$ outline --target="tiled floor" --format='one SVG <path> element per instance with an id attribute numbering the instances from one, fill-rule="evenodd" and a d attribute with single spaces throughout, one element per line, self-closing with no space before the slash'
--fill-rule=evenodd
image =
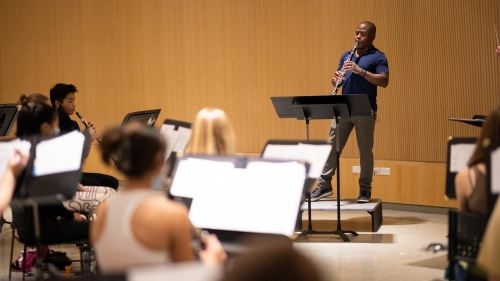
<path id="1" fill-rule="evenodd" d="M 337 236 L 333 235 L 312 235 L 308 237 L 299 238 L 295 243 L 296 248 L 307 256 L 311 258 L 324 275 L 326 280 L 444 280 L 444 271 L 447 265 L 445 252 L 434 253 L 423 251 L 424 246 L 431 242 L 438 242 L 446 244 L 447 224 L 447 215 L 440 215 L 388 210 L 384 210 L 384 223 L 377 233 L 372 233 L 370 215 L 365 212 L 342 212 L 342 229 L 358 231 L 358 236 L 350 236 L 351 242 L 347 243 Z M 6 280 L 8 276 L 8 265 L 10 250 L 11 229 L 7 224 L 0 234 L 0 280 Z M 336 212 L 313 212 L 313 230 L 331 230 L 336 229 Z M 73 244 L 54 249 L 66 252 L 71 258 L 78 259 L 79 253 Z M 18 256 L 22 248 L 22 244 L 16 243 L 14 252 Z M 307 213 L 303 215 L 303 228 L 307 227 Z M 13 273 L 16 280 L 21 278 L 20 273 Z M 74 263 L 74 270 L 78 272 L 79 264 Z"/>

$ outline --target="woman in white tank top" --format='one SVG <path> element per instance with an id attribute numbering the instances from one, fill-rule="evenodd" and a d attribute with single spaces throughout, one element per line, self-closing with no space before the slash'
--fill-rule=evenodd
<path id="1" fill-rule="evenodd" d="M 102 204 L 97 213 L 97 218 L 91 226 L 90 236 L 96 255 L 99 266 L 103 273 L 120 272 L 133 266 L 148 264 L 188 261 L 195 259 L 191 245 L 192 235 L 192 227 L 187 214 L 187 210 L 181 205 L 166 198 L 164 194 L 157 193 L 151 189 L 162 173 L 166 144 L 160 133 L 152 128 L 137 124 L 133 124 L 125 127 L 115 127 L 106 131 L 102 138 L 102 159 L 109 164 L 111 155 L 118 159 L 118 169 L 126 176 L 127 182 L 126 188 L 120 189 L 115 198 Z M 226 255 L 216 237 L 212 236 L 206 241 L 206 249 L 200 252 L 200 259 L 204 262 L 209 264 L 220 263 L 225 260 Z"/>

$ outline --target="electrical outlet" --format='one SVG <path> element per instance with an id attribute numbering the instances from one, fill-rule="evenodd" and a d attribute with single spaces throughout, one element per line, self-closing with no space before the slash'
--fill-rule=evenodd
<path id="1" fill-rule="evenodd" d="M 390 168 L 382 167 L 381 170 L 381 175 L 390 175 Z"/>
<path id="2" fill-rule="evenodd" d="M 373 174 L 376 175 L 381 175 L 381 168 L 375 167 L 377 168 L 374 168 Z"/>
<path id="3" fill-rule="evenodd" d="M 360 174 L 360 166 L 352 166 L 352 173 Z"/>

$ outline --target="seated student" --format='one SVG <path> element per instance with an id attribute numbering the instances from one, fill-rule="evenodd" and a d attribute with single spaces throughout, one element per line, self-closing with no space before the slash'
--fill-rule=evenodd
<path id="1" fill-rule="evenodd" d="M 500 107 L 496 107 L 489 115 L 483 124 L 479 138 L 477 139 L 475 149 L 468 163 L 468 167 L 459 172 L 455 178 L 455 186 L 458 208 L 461 211 L 482 213 L 487 215 L 487 192 L 486 179 L 485 152 L 486 148 L 491 142 L 500 141 Z"/>
<path id="2" fill-rule="evenodd" d="M 35 93 L 28 96 L 24 95 L 21 95 L 18 103 L 23 107 L 27 106 L 31 101 L 40 113 L 37 115 L 30 115 L 26 118 L 22 117 L 20 122 L 18 120 L 18 132 L 16 133 L 19 138 L 25 138 L 32 135 L 38 135 L 47 136 L 54 135 L 59 130 L 57 126 L 47 122 L 55 115 L 58 120 L 57 115 L 51 106 L 49 98 L 41 94 Z M 66 209 L 76 212 L 85 213 L 92 215 L 97 209 L 99 204 L 115 194 L 115 190 L 111 188 L 102 186 L 88 186 L 86 187 L 79 183 L 78 191 L 73 199 L 64 201 L 63 204 Z M 42 103 L 47 105 L 52 108 L 51 110 L 46 107 L 36 106 L 37 103 Z M 24 123 L 30 124 L 32 126 L 26 127 Z M 52 128 L 55 130 L 47 130 L 47 128 Z"/>
<path id="3" fill-rule="evenodd" d="M 60 206 L 42 207 L 39 208 L 40 219 L 41 239 L 43 243 L 48 243 L 84 239 L 88 238 L 89 223 L 80 214 L 68 211 L 61 204 Z M 18 115 L 17 126 L 17 137 L 24 138 L 34 134 L 47 135 L 57 134 L 58 126 L 58 116 L 52 107 L 43 103 L 29 103 L 23 105 Z M 33 227 L 29 230 L 19 231 L 19 235 L 22 241 L 29 243 L 35 242 Z"/>
<path id="4" fill-rule="evenodd" d="M 8 207 L 13 194 L 17 178 L 21 173 L 25 167 L 27 163 L 29 157 L 29 153 L 26 153 L 20 150 L 16 149 L 13 156 L 9 160 L 6 170 L 0 181 L 0 214 Z"/>
<path id="5" fill-rule="evenodd" d="M 70 118 L 70 115 L 74 114 L 76 110 L 75 94 L 77 90 L 75 86 L 71 84 L 56 84 L 50 91 L 50 98 L 52 105 L 56 110 L 59 116 L 59 127 L 62 134 L 75 130 L 80 130 L 78 123 Z M 108 175 L 97 173 L 83 173 L 81 183 L 85 186 L 107 186 L 117 190 L 120 182 L 115 178 Z M 99 136 L 97 130 L 91 122 L 89 122 L 89 126 L 91 129 L 92 141 L 96 140 Z"/>
<path id="6" fill-rule="evenodd" d="M 192 234 L 193 229 L 188 217 L 187 210 L 179 204 L 170 200 L 162 193 L 152 190 L 161 180 L 161 175 L 165 160 L 166 143 L 161 134 L 153 128 L 136 123 L 132 123 L 124 127 L 113 127 L 106 131 L 102 138 L 102 160 L 110 164 L 110 156 L 117 157 L 119 165 L 116 167 L 126 176 L 127 185 L 117 193 L 115 197 L 103 203 L 97 213 L 97 218 L 91 226 L 90 235 L 100 269 L 105 273 L 122 272 L 132 266 L 173 262 L 191 261 L 195 259 L 191 246 Z M 206 242 L 206 249 L 200 252 L 200 259 L 206 263 L 220 263 L 227 257 L 215 235 L 210 237 Z"/>
<path id="7" fill-rule="evenodd" d="M 229 155 L 234 154 L 235 134 L 233 128 L 229 119 L 222 110 L 214 108 L 204 108 L 198 112 L 196 119 L 193 125 L 193 129 L 190 141 L 186 150 L 187 153 L 196 154 L 221 155 Z"/>
<path id="8" fill-rule="evenodd" d="M 481 247 L 477 259 L 477 264 L 487 271 L 488 279 L 490 281 L 500 281 L 500 200 L 497 200 L 497 202 L 488 223 L 486 230 L 481 243 Z"/>
<path id="9" fill-rule="evenodd" d="M 286 237 L 281 238 L 277 237 L 269 240 L 256 239 L 245 243 L 248 245 L 249 251 L 236 257 L 232 267 L 224 277 L 222 281 L 252 281 L 256 280 L 263 281 L 286 281 L 290 280 L 301 281 L 319 281 L 323 279 L 318 270 L 311 261 L 294 249 L 291 240 Z"/>

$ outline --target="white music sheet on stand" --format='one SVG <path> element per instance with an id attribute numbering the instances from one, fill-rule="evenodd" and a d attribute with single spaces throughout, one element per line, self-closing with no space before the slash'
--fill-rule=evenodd
<path id="1" fill-rule="evenodd" d="M 191 129 L 180 126 L 176 131 L 174 125 L 167 124 L 163 124 L 160 129 L 160 133 L 164 136 L 167 142 L 167 147 L 165 155 L 166 160 L 172 152 L 177 152 L 184 151 L 189 141 L 192 131 Z"/>
<path id="2" fill-rule="evenodd" d="M 230 180 L 236 180 L 233 184 L 235 185 L 239 183 L 239 179 L 228 179 L 234 169 L 234 164 L 230 162 L 215 161 L 192 158 L 185 159 L 178 164 L 174 179 L 171 188 L 170 193 L 175 196 L 193 198 L 199 194 L 200 190 L 210 189 L 211 188 L 210 184 L 216 182 L 224 182 Z"/>
<path id="3" fill-rule="evenodd" d="M 467 167 L 467 164 L 474 150 L 475 146 L 475 144 L 452 144 L 450 150 L 450 155 L 449 159 L 450 163 L 450 172 L 457 173 L 463 169 Z"/>
<path id="4" fill-rule="evenodd" d="M 6 142 L 0 142 L 0 180 L 2 179 L 4 175 L 8 165 L 8 163 L 10 159 L 14 153 L 14 149 L 18 149 L 27 153 L 29 153 L 29 152 L 31 148 L 31 143 L 27 141 L 18 139 L 16 139 Z"/>
<path id="5" fill-rule="evenodd" d="M 491 152 L 490 159 L 491 166 L 490 168 L 492 172 L 491 173 L 491 190 L 492 194 L 500 194 L 500 148 L 498 148 Z"/>
<path id="6" fill-rule="evenodd" d="M 81 166 L 82 155 L 85 138 L 83 134 L 77 131 L 73 131 L 58 137 L 40 142 L 36 147 L 36 157 L 34 163 L 34 170 L 33 172 L 34 176 L 40 176 L 54 174 L 78 170 Z"/>
<path id="7" fill-rule="evenodd" d="M 194 226 L 201 228 L 258 233 L 279 234 L 289 236 L 293 234 L 305 179 L 305 166 L 296 162 L 273 163 L 269 162 L 250 162 L 245 169 L 235 169 L 218 173 L 218 177 L 213 177 L 211 182 L 207 183 L 206 188 L 199 190 L 199 194 L 194 198 L 188 215 Z M 218 178 L 222 180 L 214 180 Z"/>
<path id="8" fill-rule="evenodd" d="M 218 265 L 214 266 L 205 265 L 199 262 L 184 262 L 180 263 L 172 264 L 150 265 L 138 266 L 127 269 L 126 273 L 127 281 L 142 281 L 144 280 L 151 281 L 180 280 L 185 281 L 218 281 L 222 278 L 224 271 L 223 267 Z"/>
<path id="9" fill-rule="evenodd" d="M 270 158 L 288 160 L 295 160 L 306 161 L 311 165 L 309 169 L 308 177 L 311 178 L 315 178 L 315 179 L 320 177 L 324 166 L 330 153 L 332 146 L 328 144 L 315 145 L 311 144 L 304 144 L 300 143 L 296 145 L 289 145 L 271 144 L 267 145 L 265 150 L 263 154 L 263 158 L 269 159 Z"/>
<path id="10" fill-rule="evenodd" d="M 167 148 L 165 154 L 165 159 L 167 159 L 170 155 L 177 140 L 179 136 L 179 132 L 175 130 L 175 125 L 163 124 L 160 129 L 160 133 L 164 136 L 165 139 L 167 144 Z"/>
<path id="11" fill-rule="evenodd" d="M 178 130 L 179 135 L 176 143 L 173 149 L 174 152 L 184 151 L 190 139 L 192 131 L 190 128 L 179 126 L 177 132 Z"/>

